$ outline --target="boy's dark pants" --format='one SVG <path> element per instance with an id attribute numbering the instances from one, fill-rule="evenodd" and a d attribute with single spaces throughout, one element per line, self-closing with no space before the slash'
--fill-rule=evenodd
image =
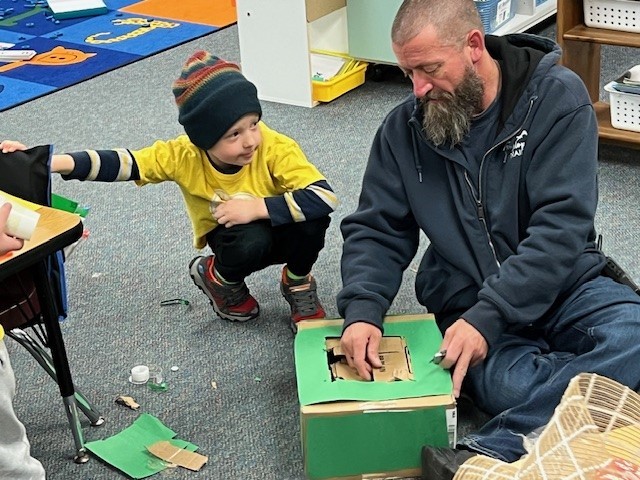
<path id="1" fill-rule="evenodd" d="M 207 242 L 216 257 L 215 268 L 224 279 L 230 282 L 239 282 L 252 273 L 274 264 L 287 264 L 289 271 L 296 275 L 305 275 L 309 273 L 321 250 L 324 246 L 325 234 L 330 222 L 330 217 L 326 216 L 319 219 L 288 224 L 274 227 L 267 219 L 229 228 L 220 225 L 207 235 Z"/>

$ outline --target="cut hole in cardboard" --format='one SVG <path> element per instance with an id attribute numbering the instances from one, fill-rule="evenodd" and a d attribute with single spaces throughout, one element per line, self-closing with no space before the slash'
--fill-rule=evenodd
<path id="1" fill-rule="evenodd" d="M 383 367 L 373 369 L 372 381 L 387 382 L 413 380 L 413 373 L 411 364 L 410 353 L 403 336 L 383 336 L 379 348 L 379 357 Z M 342 380 L 359 381 L 366 381 L 358 375 L 356 370 L 348 365 L 346 356 L 341 347 L 339 337 L 326 337 L 325 342 L 328 364 L 332 381 Z"/>

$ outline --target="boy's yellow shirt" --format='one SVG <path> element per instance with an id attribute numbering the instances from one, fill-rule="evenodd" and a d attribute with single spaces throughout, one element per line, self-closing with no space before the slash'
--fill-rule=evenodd
<path id="1" fill-rule="evenodd" d="M 194 246 L 199 249 L 204 248 L 206 244 L 206 234 L 218 226 L 211 210 L 219 203 L 231 198 L 246 197 L 263 198 L 281 195 L 287 192 L 304 188 L 313 183 L 325 179 L 315 166 L 309 162 L 301 149 L 294 140 L 267 127 L 264 123 L 259 122 L 263 141 L 258 148 L 251 163 L 234 174 L 223 174 L 212 166 L 205 151 L 192 144 L 185 134 L 168 141 L 158 141 L 148 147 L 132 152 L 140 171 L 140 180 L 135 182 L 139 185 L 172 181 L 178 185 L 182 193 L 186 209 L 192 224 L 194 239 Z"/>

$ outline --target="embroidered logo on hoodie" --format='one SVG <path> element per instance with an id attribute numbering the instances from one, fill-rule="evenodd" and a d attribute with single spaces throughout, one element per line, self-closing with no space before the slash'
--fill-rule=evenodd
<path id="1" fill-rule="evenodd" d="M 529 133 L 525 130 L 522 130 L 516 137 L 514 141 L 513 147 L 510 154 L 510 158 L 512 159 L 516 157 L 522 157 L 526 143 L 526 139 Z"/>

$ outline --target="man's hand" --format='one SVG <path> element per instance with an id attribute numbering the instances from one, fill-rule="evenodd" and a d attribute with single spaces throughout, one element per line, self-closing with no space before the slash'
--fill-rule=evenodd
<path id="1" fill-rule="evenodd" d="M 11 153 L 17 151 L 22 151 L 27 150 L 27 147 L 23 144 L 17 141 L 11 140 L 5 140 L 0 143 L 0 151 L 3 153 Z"/>
<path id="2" fill-rule="evenodd" d="M 23 247 L 24 241 L 10 236 L 4 233 L 5 226 L 10 212 L 13 205 L 7 202 L 0 206 L 0 255 L 3 255 L 8 252 L 13 250 L 17 250 Z"/>
<path id="3" fill-rule="evenodd" d="M 253 198 L 249 199 L 241 198 L 232 198 L 225 201 L 216 207 L 213 216 L 219 224 L 229 228 L 236 225 L 247 224 L 256 220 L 269 218 L 269 216 L 266 204 L 263 198 Z"/>
<path id="4" fill-rule="evenodd" d="M 378 327 L 365 322 L 357 322 L 350 325 L 345 330 L 341 338 L 341 346 L 346 355 L 349 366 L 356 369 L 358 373 L 364 380 L 372 380 L 372 369 L 383 367 L 378 355 L 382 332 Z"/>
<path id="5" fill-rule="evenodd" d="M 454 366 L 452 375 L 454 396 L 458 398 L 460 394 L 462 384 L 469 368 L 477 365 L 485 359 L 488 352 L 488 345 L 483 335 L 464 319 L 460 318 L 446 330 L 441 348 L 441 350 L 446 350 L 446 355 L 439 365 L 447 370 Z"/>

